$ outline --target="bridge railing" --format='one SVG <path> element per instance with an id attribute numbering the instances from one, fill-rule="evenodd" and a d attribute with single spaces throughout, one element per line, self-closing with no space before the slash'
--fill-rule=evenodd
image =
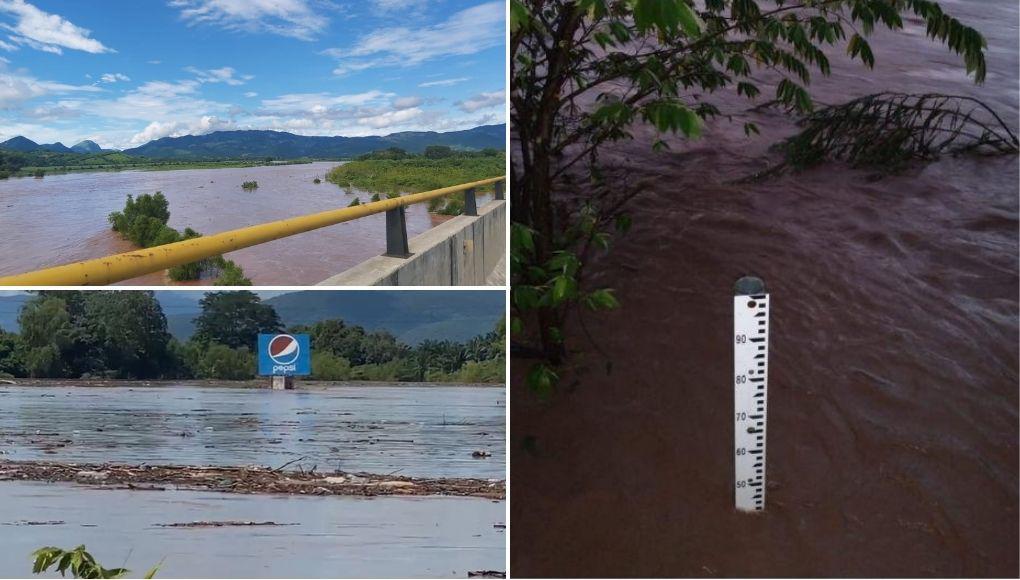
<path id="1" fill-rule="evenodd" d="M 105 285 L 130 279 L 286 237 L 380 213 L 386 213 L 386 256 L 409 257 L 405 212 L 407 206 L 462 192 L 465 199 L 463 215 L 477 215 L 476 190 L 493 184 L 496 199 L 505 199 L 505 176 L 501 176 L 430 191 L 413 194 L 251 226 L 164 245 L 97 258 L 0 278 L 0 286 L 70 286 Z"/>

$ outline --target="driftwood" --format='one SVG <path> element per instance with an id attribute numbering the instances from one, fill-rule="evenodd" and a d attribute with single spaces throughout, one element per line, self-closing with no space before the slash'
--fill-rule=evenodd
<path id="1" fill-rule="evenodd" d="M 248 494 L 257 493 L 366 496 L 403 495 L 423 496 L 430 495 L 465 496 L 498 499 L 505 499 L 505 481 L 463 478 L 420 478 L 362 473 L 342 473 L 321 474 L 297 471 L 284 472 L 265 467 L 208 467 L 165 465 L 78 464 L 35 461 L 0 461 L 0 480 L 62 481 L 109 488 L 159 491 L 171 486 L 175 488 Z"/>
<path id="2" fill-rule="evenodd" d="M 789 169 L 804 169 L 828 160 L 844 161 L 854 166 L 896 171 L 912 161 L 933 161 L 944 155 L 957 155 L 967 153 L 997 155 L 1016 155 L 1020 149 L 1020 142 L 1011 129 L 993 109 L 979 100 L 970 97 L 936 94 L 911 94 L 884 92 L 858 98 L 843 104 L 822 107 L 800 121 L 801 131 L 778 145 L 784 156 L 783 162 L 750 178 L 757 179 L 782 173 Z"/>
<path id="3" fill-rule="evenodd" d="M 170 528 L 195 528 L 218 527 L 239 527 L 272 526 L 296 526 L 301 524 L 295 523 L 279 523 L 271 521 L 256 522 L 252 521 L 195 521 L 189 522 L 162 524 L 153 524 L 157 527 Z"/>

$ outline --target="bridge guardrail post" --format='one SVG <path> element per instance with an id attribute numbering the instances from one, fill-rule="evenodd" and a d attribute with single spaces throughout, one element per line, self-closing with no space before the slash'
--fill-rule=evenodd
<path id="1" fill-rule="evenodd" d="M 469 216 L 478 216 L 477 208 L 476 193 L 475 188 L 470 188 L 464 191 L 465 201 L 463 214 Z"/>
<path id="2" fill-rule="evenodd" d="M 395 209 L 386 211 L 386 227 L 387 249 L 384 255 L 392 257 L 405 258 L 411 256 L 409 249 L 406 223 L 405 210 L 404 205 Z"/>
<path id="3" fill-rule="evenodd" d="M 505 200 L 505 181 L 499 181 L 494 184 L 495 194 L 495 200 Z"/>

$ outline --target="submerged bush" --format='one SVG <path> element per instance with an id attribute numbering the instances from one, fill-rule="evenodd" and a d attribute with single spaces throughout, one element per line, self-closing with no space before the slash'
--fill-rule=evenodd
<path id="1" fill-rule="evenodd" d="M 247 181 L 242 184 L 242 188 L 247 191 L 251 191 L 258 188 L 258 182 L 253 180 L 254 181 Z"/>
<path id="2" fill-rule="evenodd" d="M 108 218 L 113 230 L 142 248 L 159 246 L 201 237 L 200 233 L 190 228 L 185 228 L 183 234 L 167 225 L 170 215 L 167 198 L 160 192 L 153 194 L 145 194 L 135 197 L 128 195 L 124 211 L 111 213 Z M 251 285 L 251 281 L 245 277 L 242 269 L 232 261 L 218 256 L 211 258 L 168 268 L 168 277 L 176 282 L 200 279 L 203 273 L 218 268 L 221 274 L 215 285 Z"/>

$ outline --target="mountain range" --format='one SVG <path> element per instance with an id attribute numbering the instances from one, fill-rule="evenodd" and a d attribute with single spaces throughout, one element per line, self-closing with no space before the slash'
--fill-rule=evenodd
<path id="1" fill-rule="evenodd" d="M 174 159 L 178 160 L 259 158 L 292 159 L 311 157 L 331 159 L 348 158 L 392 147 L 397 147 L 418 154 L 431 145 L 445 145 L 457 149 L 478 150 L 488 148 L 505 149 L 506 124 L 475 127 L 471 129 L 444 133 L 432 132 L 404 132 L 381 136 L 350 137 L 336 136 L 303 136 L 285 132 L 261 130 L 219 131 L 197 136 L 165 137 L 122 152 L 126 155 L 156 159 Z M 0 148 L 24 152 L 49 151 L 64 153 L 97 153 L 105 151 L 92 141 L 83 141 L 70 148 L 60 143 L 38 144 L 21 135 L 0 143 Z"/>
<path id="2" fill-rule="evenodd" d="M 413 346 L 427 339 L 461 341 L 489 332 L 504 315 L 505 300 L 503 292 L 363 291 L 350 290 L 341 292 L 313 291 L 281 293 L 263 293 L 264 302 L 274 307 L 286 327 L 329 319 L 341 319 L 349 324 L 362 326 L 368 330 L 387 330 L 403 342 Z M 205 293 L 184 291 L 156 291 L 155 295 L 166 316 L 170 333 L 179 340 L 187 340 L 194 333 L 194 319 L 202 312 L 199 302 Z M 0 294 L 0 329 L 18 332 L 17 318 L 22 306 L 32 296 L 26 293 Z"/>
<path id="3" fill-rule="evenodd" d="M 22 136 L 17 136 L 1 143 L 0 148 L 24 152 L 45 151 L 49 151 L 61 153 L 96 153 L 105 151 L 97 144 L 90 140 L 84 140 L 71 147 L 67 147 L 63 143 L 59 142 L 51 144 L 38 144 L 33 141 Z"/>

